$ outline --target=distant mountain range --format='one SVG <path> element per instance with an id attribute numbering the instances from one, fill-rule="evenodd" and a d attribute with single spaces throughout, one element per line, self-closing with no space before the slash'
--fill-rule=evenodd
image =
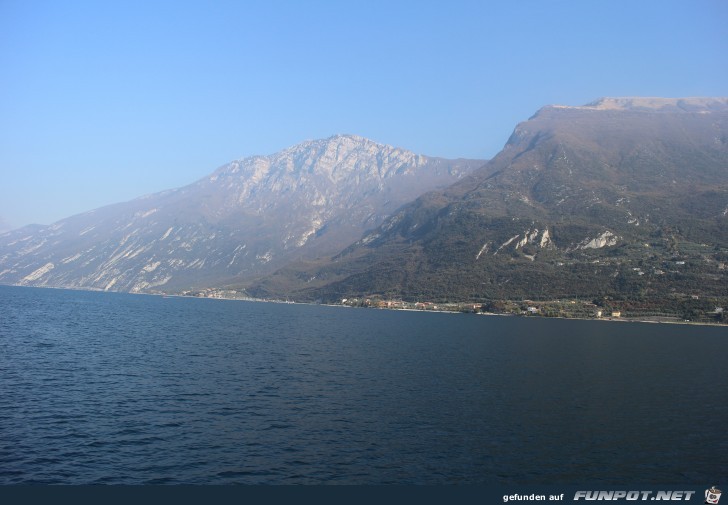
<path id="1" fill-rule="evenodd" d="M 728 304 L 728 98 L 605 98 L 580 107 L 546 106 L 516 128 L 502 151 L 492 161 L 431 158 L 348 134 L 304 143 L 273 155 L 253 157 L 231 162 L 195 184 L 80 214 L 47 226 L 29 226 L 0 234 L 0 283 L 140 292 L 177 293 L 215 288 L 253 297 L 332 302 L 351 297 L 489 303 L 500 300 L 547 299 L 625 300 L 634 305 L 664 307 L 681 300 L 700 300 L 706 311 L 714 304 Z"/>
<path id="2" fill-rule="evenodd" d="M 356 297 L 434 301 L 573 298 L 630 300 L 636 304 L 667 304 L 675 297 L 728 301 L 728 98 L 605 98 L 581 107 L 547 106 L 517 127 L 502 151 L 482 168 L 444 190 L 425 194 L 402 208 L 339 254 L 314 262 L 291 264 L 272 275 L 246 287 L 249 293 L 262 297 L 288 296 L 297 299 L 331 301 Z"/>
<path id="3" fill-rule="evenodd" d="M 44 226 L 31 225 L 0 235 L 0 283 L 36 286 L 51 286 L 135 292 L 177 292 L 184 289 L 203 288 L 225 282 L 243 282 L 271 272 L 293 260 L 307 259 L 337 252 L 359 238 L 368 229 L 374 228 L 402 205 L 425 192 L 446 187 L 485 163 L 481 160 L 449 160 L 427 157 L 352 135 L 338 135 L 328 139 L 306 142 L 270 156 L 257 156 L 231 162 L 195 184 L 98 209 Z"/>

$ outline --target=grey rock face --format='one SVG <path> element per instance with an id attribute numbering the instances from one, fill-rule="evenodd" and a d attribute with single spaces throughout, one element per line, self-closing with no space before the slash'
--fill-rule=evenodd
<path id="1" fill-rule="evenodd" d="M 172 292 L 185 288 L 204 287 L 227 282 L 237 282 L 263 275 L 294 259 L 306 259 L 334 252 L 360 237 L 365 230 L 378 226 L 388 214 L 420 194 L 447 186 L 485 163 L 478 160 L 447 160 L 427 157 L 355 136 L 339 135 L 327 139 L 306 142 L 269 156 L 256 156 L 231 162 L 191 185 L 108 206 L 65 219 L 48 226 L 30 226 L 0 234 L 0 283 L 139 292 Z"/>

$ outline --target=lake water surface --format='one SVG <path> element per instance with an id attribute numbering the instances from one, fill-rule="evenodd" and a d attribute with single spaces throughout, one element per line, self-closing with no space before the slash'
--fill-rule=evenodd
<path id="1" fill-rule="evenodd" d="M 0 286 L 0 484 L 28 483 L 105 484 L 187 483 L 194 484 L 329 484 L 461 484 L 695 483 L 703 486 L 725 481 L 728 470 L 728 328 L 426 313 L 148 296 Z"/>

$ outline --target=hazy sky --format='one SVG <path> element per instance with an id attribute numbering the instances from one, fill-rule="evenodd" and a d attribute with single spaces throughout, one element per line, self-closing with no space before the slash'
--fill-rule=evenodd
<path id="1" fill-rule="evenodd" d="M 269 154 L 307 139 L 324 138 L 336 133 L 353 133 L 430 156 L 481 158 L 494 156 L 516 126 L 545 104 L 581 105 L 602 96 L 728 96 L 728 3 L 724 0 L 425 1 L 169 1 L 64 1 L 0 0 L 0 218 L 16 226 L 33 222 L 45 224 L 92 208 L 193 182 L 228 161 L 255 154 Z"/>

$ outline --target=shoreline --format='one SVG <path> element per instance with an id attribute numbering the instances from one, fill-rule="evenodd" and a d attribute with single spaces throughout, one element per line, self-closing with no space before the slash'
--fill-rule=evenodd
<path id="1" fill-rule="evenodd" d="M 337 307 L 398 311 L 403 311 L 425 313 L 436 313 L 485 316 L 505 317 L 539 319 L 547 320 L 552 319 L 583 321 L 592 321 L 622 323 L 668 324 L 690 326 L 703 326 L 728 327 L 728 324 L 715 323 L 699 321 L 693 321 L 665 320 L 661 321 L 638 318 L 626 317 L 615 318 L 609 317 L 598 318 L 554 316 L 532 315 L 526 315 L 503 313 L 481 312 L 464 312 L 444 310 L 418 309 L 408 309 L 380 307 L 355 307 L 333 304 L 319 304 L 300 302 L 294 302 L 298 304 L 317 305 Z"/>
<path id="2" fill-rule="evenodd" d="M 235 301 L 265 303 L 287 304 L 349 308 L 354 308 L 427 313 L 460 314 L 467 314 L 479 316 L 516 317 L 532 318 L 611 322 L 622 323 L 667 324 L 688 326 L 692 325 L 703 326 L 728 327 L 728 324 L 706 321 L 693 321 L 681 320 L 677 317 L 657 316 L 646 318 L 622 316 L 618 317 L 588 317 L 553 315 L 544 315 L 537 313 L 527 314 L 482 312 L 455 310 L 401 307 L 367 306 L 356 306 L 339 303 L 323 303 L 267 299 L 247 297 L 201 296 L 186 294 L 154 293 L 135 293 L 119 291 L 107 291 L 90 288 L 50 286 L 25 286 L 13 284 L 0 284 L 2 286 L 25 288 L 50 289 L 76 291 L 151 296 L 163 298 L 176 298 Z M 464 305 L 478 305 L 472 303 L 458 302 Z"/>

